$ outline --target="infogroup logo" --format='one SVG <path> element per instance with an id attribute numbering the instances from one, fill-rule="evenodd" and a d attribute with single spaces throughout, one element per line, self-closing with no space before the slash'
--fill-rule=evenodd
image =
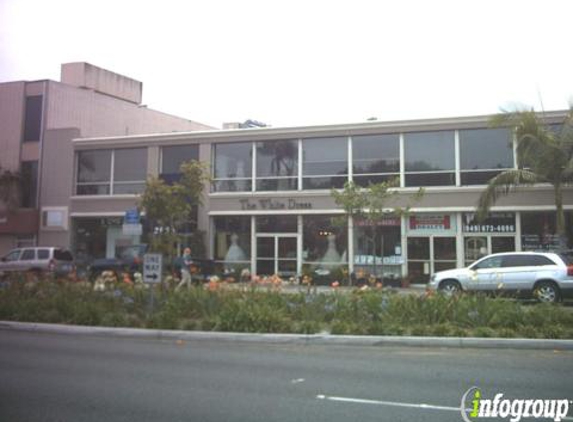
<path id="1" fill-rule="evenodd" d="M 556 422 L 560 421 L 567 416 L 571 402 L 569 399 L 505 399 L 503 393 L 496 393 L 491 400 L 483 397 L 482 392 L 479 388 L 474 386 L 467 390 L 462 397 L 460 409 L 462 417 L 465 422 L 474 422 L 480 419 L 489 418 L 500 418 L 504 419 L 509 418 L 510 422 L 520 422 L 523 418 L 546 419 L 552 419 Z"/>

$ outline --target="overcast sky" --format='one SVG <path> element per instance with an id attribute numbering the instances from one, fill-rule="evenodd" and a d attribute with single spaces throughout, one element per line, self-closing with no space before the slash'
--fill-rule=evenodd
<path id="1" fill-rule="evenodd" d="M 373 117 L 385 120 L 489 114 L 517 103 L 545 110 L 565 109 L 573 98 L 573 0 L 468 1 L 300 0 L 163 0 L 159 1 L 103 0 L 0 0 L 0 81 L 47 79 L 59 80 L 60 63 L 85 61 L 144 82 L 143 102 L 152 108 L 220 127 L 223 122 L 257 119 L 273 126 L 287 126 L 357 122 Z"/>

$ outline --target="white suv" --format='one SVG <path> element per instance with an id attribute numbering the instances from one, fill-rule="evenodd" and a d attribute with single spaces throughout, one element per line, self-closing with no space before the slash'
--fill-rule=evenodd
<path id="1" fill-rule="evenodd" d="M 429 285 L 429 289 L 438 290 L 451 294 L 460 291 L 479 291 L 492 292 L 496 291 L 509 292 L 515 294 L 532 296 L 543 302 L 555 302 L 564 297 L 573 295 L 573 258 L 570 254 L 541 252 L 511 252 L 494 254 L 481 258 L 466 268 L 442 271 L 432 275 Z"/>
<path id="2" fill-rule="evenodd" d="M 56 247 L 28 247 L 15 249 L 4 256 L 0 258 L 0 276 L 13 272 L 49 272 L 61 276 L 69 275 L 74 269 L 74 262 L 72 254 L 67 250 Z"/>

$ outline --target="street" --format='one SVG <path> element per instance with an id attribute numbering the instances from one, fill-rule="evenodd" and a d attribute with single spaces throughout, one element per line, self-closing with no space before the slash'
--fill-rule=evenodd
<path id="1" fill-rule="evenodd" d="M 374 347 L 249 343 L 196 340 L 183 341 L 79 336 L 0 330 L 0 421 L 76 421 L 80 422 L 153 421 L 361 421 L 461 421 L 460 404 L 462 395 L 472 386 L 478 386 L 487 397 L 499 392 L 510 398 L 530 398 L 573 399 L 573 352 L 567 351 Z"/>

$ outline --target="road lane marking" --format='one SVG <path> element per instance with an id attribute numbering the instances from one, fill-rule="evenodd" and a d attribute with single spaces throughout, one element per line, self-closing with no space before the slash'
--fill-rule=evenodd
<path id="1" fill-rule="evenodd" d="M 306 380 L 303 378 L 297 378 L 299 379 L 295 379 L 291 380 L 292 385 L 293 384 L 296 384 L 304 382 Z"/>
<path id="2" fill-rule="evenodd" d="M 331 396 L 321 395 L 317 395 L 316 398 L 322 400 L 360 404 L 380 405 L 387 406 L 410 408 L 414 408 L 428 410 L 434 410 L 453 411 L 460 412 L 460 407 L 441 406 L 423 403 L 412 403 L 398 402 L 364 399 L 345 397 Z"/>
<path id="3" fill-rule="evenodd" d="M 460 412 L 460 407 L 455 407 L 435 405 L 423 403 L 415 403 L 397 402 L 377 400 L 345 397 L 321 395 L 317 395 L 316 398 L 320 400 L 325 400 L 337 402 L 341 402 L 359 404 L 380 405 L 385 406 L 431 410 L 451 411 Z M 566 416 L 560 419 L 566 421 L 573 421 L 573 417 Z M 470 411 L 473 409 L 466 409 L 466 411 Z"/>

